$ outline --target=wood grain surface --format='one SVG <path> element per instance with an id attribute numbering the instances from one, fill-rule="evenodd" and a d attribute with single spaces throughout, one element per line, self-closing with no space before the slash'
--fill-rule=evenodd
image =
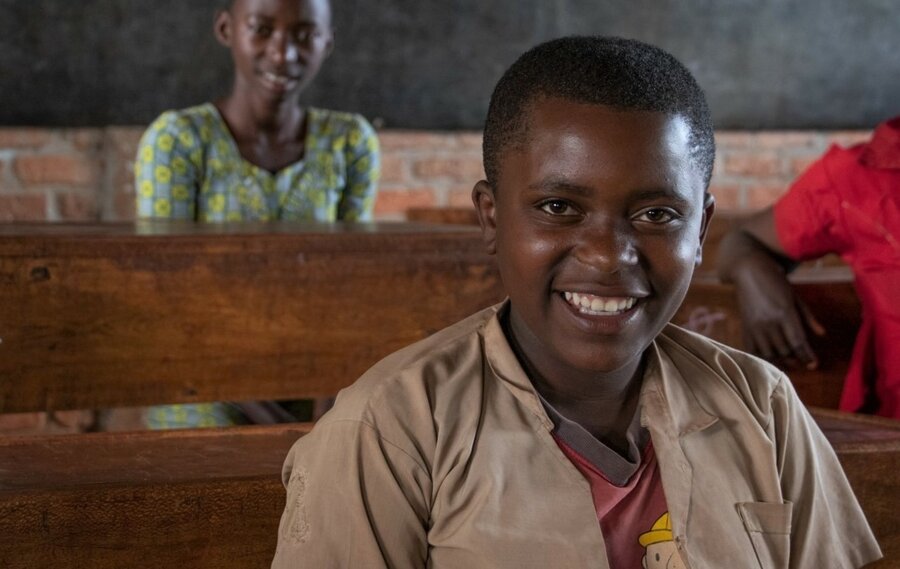
<path id="1" fill-rule="evenodd" d="M 478 231 L 472 227 L 407 224 L 365 225 L 203 225 L 178 223 L 125 225 L 0 225 L 0 412 L 116 407 L 164 403 L 309 397 L 336 393 L 382 357 L 503 298 L 502 286 L 492 258 L 485 253 Z M 789 374 L 807 405 L 836 407 L 859 319 L 859 306 L 846 267 L 799 270 L 794 276 L 800 292 L 828 329 L 827 337 L 814 339 L 823 364 L 818 371 L 792 370 Z M 738 348 L 743 343 L 733 290 L 701 271 L 672 321 Z"/>
<path id="2" fill-rule="evenodd" d="M 12 569 L 29 568 L 89 567 L 99 569 L 126 567 L 188 567 L 208 569 L 267 568 L 274 552 L 278 523 L 284 504 L 284 490 L 279 479 L 282 463 L 291 444 L 310 429 L 309 424 L 203 430 L 96 434 L 0 440 L 0 567 Z M 896 474 L 900 468 L 900 422 L 815 410 L 813 415 L 835 447 L 888 560 L 875 565 L 880 568 L 900 568 L 900 490 Z"/>
<path id="3" fill-rule="evenodd" d="M 154 224 L 110 226 L 34 225 L 0 226 L 0 412 L 111 407 L 163 403 L 292 398 L 333 394 L 384 356 L 504 298 L 499 278 L 475 228 L 401 225 L 242 225 Z"/>

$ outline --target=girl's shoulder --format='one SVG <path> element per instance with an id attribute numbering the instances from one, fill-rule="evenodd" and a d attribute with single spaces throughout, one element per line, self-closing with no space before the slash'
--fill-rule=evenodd
<path id="1" fill-rule="evenodd" d="M 211 129 L 220 119 L 218 112 L 212 103 L 205 103 L 200 105 L 174 110 L 167 110 L 160 114 L 150 125 L 147 130 L 148 134 L 167 132 L 171 134 L 175 134 L 186 131 L 197 131 Z"/>
<path id="2" fill-rule="evenodd" d="M 370 123 L 361 115 L 357 113 L 330 110 L 311 107 L 308 109 L 310 125 L 314 130 L 320 133 L 336 135 L 345 135 L 352 131 L 360 132 L 365 135 L 374 134 L 374 130 Z"/>

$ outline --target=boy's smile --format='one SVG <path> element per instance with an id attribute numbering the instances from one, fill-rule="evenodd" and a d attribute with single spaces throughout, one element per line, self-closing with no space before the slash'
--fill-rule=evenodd
<path id="1" fill-rule="evenodd" d="M 556 387 L 595 383 L 599 371 L 630 378 L 637 373 L 643 352 L 674 314 L 687 290 L 713 206 L 711 200 L 704 205 L 704 179 L 689 153 L 689 126 L 681 116 L 651 112 L 623 111 L 600 105 L 579 103 L 560 98 L 541 98 L 529 105 L 526 130 L 520 145 L 512 144 L 500 155 L 499 179 L 494 188 L 480 181 L 473 193 L 490 250 L 496 253 L 501 275 L 511 300 L 510 325 L 515 341 L 543 380 Z"/>

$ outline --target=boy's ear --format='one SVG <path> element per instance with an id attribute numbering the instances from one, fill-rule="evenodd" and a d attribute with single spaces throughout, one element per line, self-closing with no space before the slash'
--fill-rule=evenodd
<path id="1" fill-rule="evenodd" d="M 480 180 L 474 187 L 472 193 L 472 199 L 475 206 L 480 226 L 482 230 L 482 234 L 488 253 L 492 255 L 496 253 L 496 202 L 493 188 L 486 180 Z"/>
<path id="2" fill-rule="evenodd" d="M 699 240 L 696 253 L 695 262 L 695 266 L 700 266 L 702 259 L 702 248 L 707 235 L 711 219 L 715 210 L 715 200 L 711 193 L 705 193 Z"/>
<path id="3" fill-rule="evenodd" d="M 219 10 L 214 17 L 214 34 L 218 42 L 225 47 L 230 47 L 233 33 L 231 14 L 229 10 Z"/>

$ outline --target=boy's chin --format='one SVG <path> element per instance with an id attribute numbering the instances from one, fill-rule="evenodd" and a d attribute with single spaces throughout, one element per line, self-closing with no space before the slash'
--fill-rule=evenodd
<path id="1" fill-rule="evenodd" d="M 593 346 L 575 350 L 571 344 L 562 356 L 569 366 L 582 372 L 600 375 L 609 375 L 627 371 L 631 368 L 636 368 L 640 362 L 647 347 L 642 345 L 639 350 L 632 346 L 628 346 L 623 349 L 611 349 L 607 346 L 601 347 Z"/>

